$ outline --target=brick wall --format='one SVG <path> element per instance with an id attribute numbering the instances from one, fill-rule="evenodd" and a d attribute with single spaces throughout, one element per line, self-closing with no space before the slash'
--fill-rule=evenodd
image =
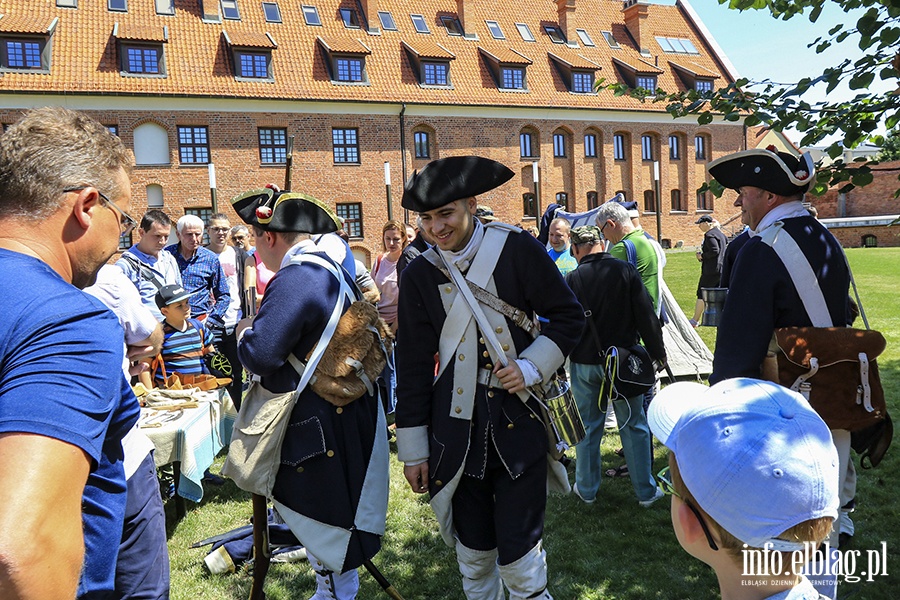
<path id="1" fill-rule="evenodd" d="M 644 207 L 643 191 L 654 189 L 652 161 L 641 161 L 641 134 L 648 134 L 654 137 L 654 157 L 660 161 L 663 239 L 689 246 L 700 244 L 703 236 L 696 226 L 696 189 L 705 181 L 705 164 L 711 159 L 744 148 L 742 127 L 730 125 L 698 126 L 692 122 L 661 124 L 459 117 L 406 117 L 405 126 L 407 176 L 434 159 L 452 155 L 477 154 L 502 162 L 518 173 L 509 183 L 480 197 L 478 203 L 489 205 L 502 221 L 530 226 L 535 220 L 523 218 L 522 194 L 533 191 L 531 160 L 519 157 L 519 133 L 526 127 L 533 129 L 540 168 L 540 202 L 543 210 L 560 191 L 568 194 L 570 212 L 587 211 L 587 191 L 597 191 L 601 202 L 620 190 Z M 238 193 L 270 183 L 284 184 L 284 165 L 262 165 L 259 156 L 257 127 L 285 127 L 294 140 L 293 190 L 306 192 L 333 206 L 341 202 L 362 202 L 364 239 L 351 242 L 351 247 L 369 257 L 381 251 L 380 230 L 388 215 L 384 179 L 384 162 L 391 162 L 393 218 L 404 218 L 401 202 L 403 178 L 400 149 L 400 121 L 397 115 L 354 115 L 165 111 L 149 114 L 135 110 L 87 111 L 104 124 L 115 125 L 126 146 L 134 148 L 134 128 L 151 121 L 165 129 L 168 139 L 169 164 L 135 167 L 133 179 L 133 214 L 140 216 L 147 208 L 147 185 L 162 186 L 165 211 L 177 220 L 188 208 L 211 207 L 207 165 L 179 164 L 177 126 L 208 126 L 211 160 L 216 165 L 218 208 L 238 221 L 229 200 Z M 334 164 L 332 150 L 331 127 L 358 128 L 360 164 Z M 413 148 L 414 131 L 430 132 L 430 158 L 416 160 Z M 723 221 L 734 214 L 732 200 L 715 198 L 713 215 Z M 692 144 L 696 134 L 708 136 L 707 160 L 697 162 Z M 626 160 L 613 160 L 613 134 L 626 134 Z M 668 139 L 671 132 L 681 136 L 681 159 L 670 161 Z M 596 134 L 598 158 L 584 157 L 584 133 Z M 553 133 L 566 134 L 566 157 L 553 157 Z M 671 189 L 680 189 L 685 212 L 671 211 Z M 656 236 L 656 215 L 643 214 L 644 228 Z M 11 123 L 21 114 L 15 110 L 0 110 L 0 122 Z"/>

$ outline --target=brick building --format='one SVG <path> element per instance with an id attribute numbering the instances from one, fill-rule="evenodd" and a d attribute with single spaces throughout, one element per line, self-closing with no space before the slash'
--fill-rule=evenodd
<path id="1" fill-rule="evenodd" d="M 680 0 L 672 7 L 635 0 L 567 0 L 502 3 L 479 0 L 47 0 L 0 0 L 0 123 L 9 124 L 26 108 L 55 103 L 86 111 L 114 129 L 134 152 L 137 165 L 133 177 L 134 214 L 159 206 L 176 218 L 188 211 L 204 215 L 211 210 L 209 163 L 214 164 L 219 208 L 230 212 L 228 198 L 269 182 L 283 183 L 287 139 L 294 137 L 292 187 L 320 198 L 348 219 L 354 252 L 366 261 L 380 249 L 380 227 L 390 213 L 401 218 L 402 183 L 414 170 L 439 157 L 475 153 L 501 161 L 518 173 L 512 181 L 479 199 L 504 221 L 529 225 L 550 202 L 565 203 L 570 211 L 584 211 L 620 191 L 642 206 L 646 227 L 655 234 L 656 209 L 661 210 L 663 240 L 695 245 L 700 236 L 694 222 L 700 212 L 730 217 L 732 206 L 696 191 L 705 180 L 708 160 L 747 147 L 743 125 L 719 120 L 701 127 L 695 119 L 673 120 L 661 106 L 593 89 L 598 79 L 646 88 L 709 90 L 734 81 L 734 71 L 687 2 Z M 389 209 L 385 184 L 385 163 L 391 164 L 392 202 Z M 655 197 L 654 164 L 658 161 L 660 198 Z"/>

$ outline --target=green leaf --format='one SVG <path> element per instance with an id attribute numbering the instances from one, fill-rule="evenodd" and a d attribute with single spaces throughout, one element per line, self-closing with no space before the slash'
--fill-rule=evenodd
<path id="1" fill-rule="evenodd" d="M 713 120 L 713 114 L 707 110 L 702 113 L 698 118 L 698 123 L 701 125 L 705 125 L 711 123 Z"/>
<path id="2" fill-rule="evenodd" d="M 745 118 L 744 122 L 745 126 L 750 127 L 756 126 L 761 123 L 760 118 L 755 114 L 750 114 Z"/>
<path id="3" fill-rule="evenodd" d="M 865 186 L 869 184 L 873 181 L 874 177 L 871 172 L 857 172 L 851 176 L 851 181 L 853 185 L 857 187 L 861 187 Z"/>
<path id="4" fill-rule="evenodd" d="M 850 89 L 867 89 L 874 79 L 875 74 L 871 72 L 862 72 L 856 74 L 850 79 L 849 84 Z"/>

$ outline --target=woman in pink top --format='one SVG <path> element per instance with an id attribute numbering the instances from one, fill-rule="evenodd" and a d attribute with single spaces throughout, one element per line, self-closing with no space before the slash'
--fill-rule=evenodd
<path id="1" fill-rule="evenodd" d="M 385 252 L 377 258 L 372 272 L 372 276 L 381 295 L 378 305 L 379 313 L 395 334 L 397 329 L 398 293 L 398 284 L 397 263 L 408 241 L 404 224 L 397 220 L 387 221 L 383 227 L 383 245 Z"/>

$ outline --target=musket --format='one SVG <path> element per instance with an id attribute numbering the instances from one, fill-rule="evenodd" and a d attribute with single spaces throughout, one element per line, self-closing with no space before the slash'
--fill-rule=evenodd
<path id="1" fill-rule="evenodd" d="M 246 525 L 231 530 L 227 532 L 221 533 L 194 543 L 189 548 L 199 548 L 204 546 L 213 544 L 231 537 L 246 534 L 252 530 L 252 525 Z"/>
<path id="2" fill-rule="evenodd" d="M 363 560 L 363 565 L 372 576 L 379 584 L 388 596 L 394 600 L 404 600 L 402 596 L 399 593 L 390 583 L 373 563 L 369 559 Z"/>
<path id="3" fill-rule="evenodd" d="M 292 165 L 293 159 L 292 155 L 294 136 L 289 136 L 287 143 L 285 167 L 285 183 L 283 191 L 287 192 L 291 190 L 292 180 Z"/>
<path id="4" fill-rule="evenodd" d="M 266 497 L 254 493 L 252 497 L 253 517 L 253 550 L 254 554 L 253 569 L 253 578 L 249 600 L 265 600 L 264 583 L 270 565 L 271 553 L 269 542 L 267 503 Z"/>

